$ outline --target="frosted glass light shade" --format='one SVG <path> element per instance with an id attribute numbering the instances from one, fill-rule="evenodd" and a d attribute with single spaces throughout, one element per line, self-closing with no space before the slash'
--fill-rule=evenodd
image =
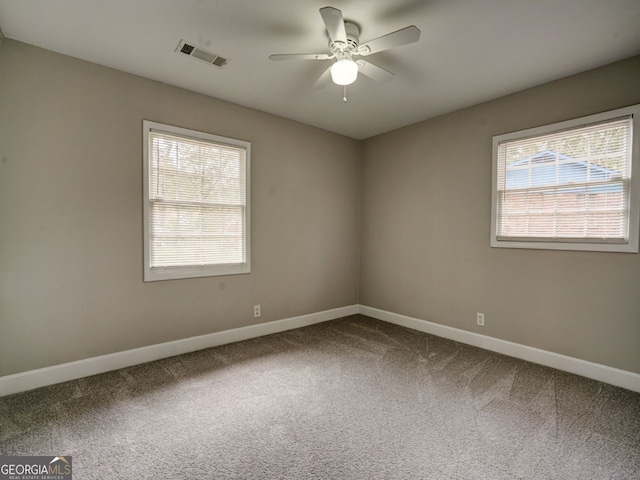
<path id="1" fill-rule="evenodd" d="M 338 85 L 349 85 L 356 81 L 358 71 L 358 67 L 355 61 L 348 58 L 342 58 L 332 65 L 330 72 L 333 82 Z"/>

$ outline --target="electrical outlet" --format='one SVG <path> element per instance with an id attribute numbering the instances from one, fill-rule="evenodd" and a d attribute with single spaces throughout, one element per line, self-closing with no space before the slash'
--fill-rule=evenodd
<path id="1" fill-rule="evenodd" d="M 485 325 L 485 317 L 484 313 L 477 313 L 477 325 L 480 326 L 484 327 Z"/>
<path id="2" fill-rule="evenodd" d="M 254 305 L 254 318 L 257 318 L 261 316 L 261 305 Z"/>

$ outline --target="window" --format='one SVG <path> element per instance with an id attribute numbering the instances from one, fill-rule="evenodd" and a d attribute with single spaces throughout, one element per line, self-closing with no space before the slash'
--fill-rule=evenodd
<path id="1" fill-rule="evenodd" d="M 640 114 L 640 105 L 629 107 L 555 124 L 493 137 L 493 172 L 491 246 L 495 247 L 628 252 L 638 252 L 638 235 L 640 192 L 640 135 L 633 136 L 634 126 L 637 131 Z"/>
<path id="2" fill-rule="evenodd" d="M 144 151 L 144 255 L 145 259 L 144 280 L 148 281 L 246 273 L 250 273 L 249 207 L 250 143 L 147 121 L 143 121 Z"/>

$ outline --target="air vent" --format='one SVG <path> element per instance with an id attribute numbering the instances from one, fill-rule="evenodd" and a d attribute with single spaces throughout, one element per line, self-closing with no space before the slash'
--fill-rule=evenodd
<path id="1" fill-rule="evenodd" d="M 194 43 L 188 42 L 181 40 L 175 51 L 179 53 L 187 55 L 220 68 L 224 67 L 228 63 L 228 59 L 219 56 L 213 53 L 196 46 Z"/>

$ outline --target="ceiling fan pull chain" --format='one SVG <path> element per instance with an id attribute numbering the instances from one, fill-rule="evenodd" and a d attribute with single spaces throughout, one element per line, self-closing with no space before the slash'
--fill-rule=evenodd
<path id="1" fill-rule="evenodd" d="M 344 94 L 343 99 L 344 103 L 347 103 L 347 87 L 345 84 L 344 89 Z"/>

